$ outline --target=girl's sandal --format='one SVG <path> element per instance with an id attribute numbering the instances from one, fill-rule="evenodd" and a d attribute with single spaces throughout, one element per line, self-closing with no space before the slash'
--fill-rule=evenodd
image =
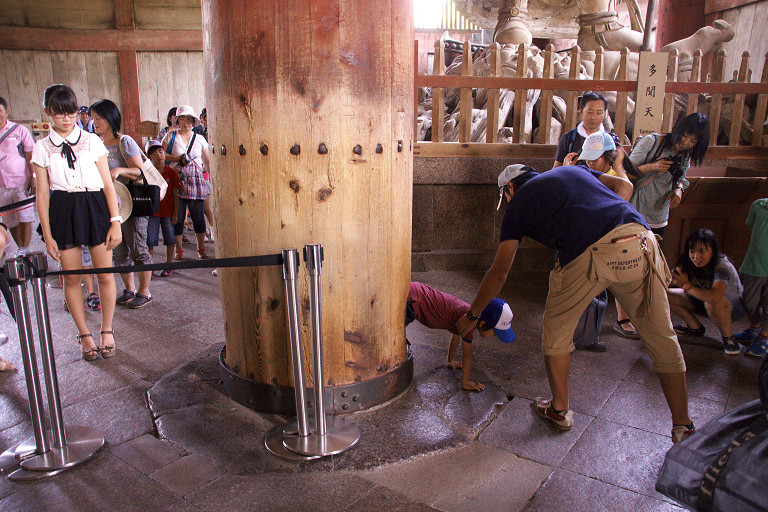
<path id="1" fill-rule="evenodd" d="M 104 359 L 111 357 L 115 355 L 115 348 L 114 344 L 112 345 L 104 345 L 100 346 L 98 350 Z M 108 331 L 101 331 L 100 334 L 102 335 L 107 334 L 115 336 L 113 329 Z"/>
<path id="2" fill-rule="evenodd" d="M 93 337 L 89 332 L 88 334 L 76 335 L 78 342 L 81 346 L 81 355 L 84 360 L 89 361 L 93 361 L 98 358 L 99 350 L 95 346 L 89 349 L 85 350 L 82 349 L 82 339 L 84 338 Z"/>

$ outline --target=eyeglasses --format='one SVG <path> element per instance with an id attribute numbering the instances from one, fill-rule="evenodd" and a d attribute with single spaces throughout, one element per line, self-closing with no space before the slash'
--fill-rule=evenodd
<path id="1" fill-rule="evenodd" d="M 72 112 L 74 113 L 67 113 L 61 114 L 57 113 L 52 115 L 53 118 L 60 119 L 75 117 L 79 114 L 76 112 Z"/>

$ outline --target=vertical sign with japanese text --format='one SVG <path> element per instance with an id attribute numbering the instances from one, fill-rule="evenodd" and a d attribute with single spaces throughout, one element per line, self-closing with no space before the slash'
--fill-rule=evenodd
<path id="1" fill-rule="evenodd" d="M 638 71 L 638 85 L 635 109 L 634 136 L 637 137 L 661 131 L 668 57 L 667 52 L 640 52 Z"/>

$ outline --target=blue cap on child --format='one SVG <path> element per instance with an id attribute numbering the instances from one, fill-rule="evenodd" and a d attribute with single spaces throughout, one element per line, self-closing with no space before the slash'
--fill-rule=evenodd
<path id="1" fill-rule="evenodd" d="M 492 326 L 497 337 L 503 342 L 508 343 L 514 341 L 516 336 L 511 326 L 511 322 L 513 318 L 513 314 L 509 305 L 504 301 L 495 297 L 479 316 L 481 320 Z"/>

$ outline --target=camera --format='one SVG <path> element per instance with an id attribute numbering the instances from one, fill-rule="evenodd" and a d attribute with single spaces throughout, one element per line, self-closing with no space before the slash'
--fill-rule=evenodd
<path id="1" fill-rule="evenodd" d="M 679 181 L 682 176 L 684 172 L 682 167 L 682 163 L 683 157 L 679 154 L 673 154 L 660 159 L 671 162 L 671 164 L 667 171 L 672 175 L 674 180 L 675 184 Z"/>

